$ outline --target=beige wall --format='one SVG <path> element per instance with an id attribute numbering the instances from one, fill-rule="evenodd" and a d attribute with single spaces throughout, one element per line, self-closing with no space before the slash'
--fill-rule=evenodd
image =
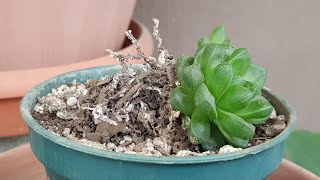
<path id="1" fill-rule="evenodd" d="M 320 44 L 320 0 L 281 0 L 283 1 L 273 0 L 264 1 L 250 0 L 235 1 L 211 0 L 138 0 L 135 12 L 134 17 L 144 23 L 150 28 L 152 27 L 152 18 L 157 17 L 160 21 L 160 29 L 164 41 L 164 45 L 172 51 L 175 56 L 183 54 L 189 55 L 194 53 L 197 42 L 200 36 L 209 34 L 214 27 L 222 24 L 226 26 L 228 35 L 232 40 L 234 45 L 238 47 L 247 47 L 253 56 L 253 61 L 268 68 L 268 75 L 267 86 L 279 93 L 289 101 L 294 107 L 298 115 L 298 128 L 305 128 L 320 131 L 320 119 L 318 118 L 320 98 L 319 87 L 320 89 L 320 82 L 319 78 L 320 74 Z"/>

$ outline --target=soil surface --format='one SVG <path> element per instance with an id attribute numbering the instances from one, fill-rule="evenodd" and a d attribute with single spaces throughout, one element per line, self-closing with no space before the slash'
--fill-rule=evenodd
<path id="1" fill-rule="evenodd" d="M 109 77 L 99 80 L 90 80 L 84 84 L 79 84 L 75 82 L 69 85 L 64 85 L 54 90 L 49 94 L 39 100 L 32 113 L 34 118 L 45 128 L 62 136 L 69 138 L 87 139 L 91 141 L 98 142 L 105 145 L 107 149 L 120 152 L 149 154 L 150 155 L 176 155 L 179 151 L 184 150 L 195 152 L 200 152 L 198 146 L 191 144 L 183 127 L 179 112 L 173 111 L 169 102 L 170 93 L 174 85 L 170 84 L 169 75 L 171 67 L 167 67 L 166 71 L 136 72 L 132 75 L 122 74 L 117 78 Z"/>
<path id="2" fill-rule="evenodd" d="M 205 155 L 214 154 L 219 152 L 201 152 L 199 146 L 192 144 L 188 138 L 185 130 L 182 125 L 182 120 L 179 112 L 172 110 L 169 101 L 170 92 L 175 86 L 175 76 L 171 74 L 173 66 L 168 66 L 167 68 L 148 72 L 134 72 L 130 74 L 119 74 L 115 76 L 106 77 L 99 80 L 89 80 L 85 83 L 81 84 L 74 82 L 68 85 L 63 85 L 39 100 L 32 113 L 33 117 L 45 128 L 60 135 L 87 145 L 119 152 L 138 154 L 161 156 L 177 155 L 178 156 Z M 279 134 L 286 126 L 286 121 L 282 115 L 278 116 L 273 112 L 272 116 L 265 124 L 256 126 L 256 134 L 249 146 L 257 145 L 269 140 Z M 228 146 L 220 149 L 221 153 L 236 151 L 241 149 Z"/>

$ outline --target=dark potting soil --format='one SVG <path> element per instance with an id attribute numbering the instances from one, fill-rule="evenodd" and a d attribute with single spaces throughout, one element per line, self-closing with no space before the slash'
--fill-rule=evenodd
<path id="1" fill-rule="evenodd" d="M 45 128 L 53 132 L 70 139 L 87 139 L 101 144 L 109 150 L 134 154 L 155 155 L 178 155 L 182 156 L 187 155 L 198 155 L 213 154 L 217 152 L 201 153 L 199 147 L 191 143 L 184 128 L 183 129 L 180 113 L 173 110 L 169 102 L 170 92 L 175 86 L 176 80 L 172 70 L 173 66 L 169 66 L 163 70 L 155 70 L 148 72 L 136 72 L 132 74 L 119 74 L 116 78 L 112 76 L 99 80 L 90 80 L 83 84 L 75 83 L 61 86 L 39 100 L 32 113 L 37 122 Z M 286 121 L 283 116 L 277 116 L 274 112 L 269 120 L 264 124 L 260 125 L 256 125 L 256 132 L 254 137 L 248 146 L 255 146 L 271 139 L 279 134 L 286 126 Z"/>

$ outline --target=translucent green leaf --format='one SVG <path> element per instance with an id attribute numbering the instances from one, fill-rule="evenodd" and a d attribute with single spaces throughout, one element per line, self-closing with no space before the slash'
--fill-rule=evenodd
<path id="1" fill-rule="evenodd" d="M 217 118 L 217 115 L 215 101 L 214 97 L 212 96 L 207 87 L 205 84 L 201 84 L 195 93 L 194 102 L 195 100 L 195 106 L 200 109 L 200 111 L 208 116 L 211 121 L 212 119 L 212 121 Z"/>
<path id="2" fill-rule="evenodd" d="M 194 62 L 198 62 L 202 61 L 204 49 L 205 49 L 206 45 L 202 46 L 204 47 L 199 47 L 196 52 L 194 56 Z M 196 63 L 199 64 L 201 63 Z"/>
<path id="3" fill-rule="evenodd" d="M 204 73 L 205 77 L 210 75 L 210 71 L 212 71 L 220 64 L 224 62 L 225 52 L 225 50 L 220 46 L 222 45 L 214 44 L 209 44 L 211 45 L 207 45 L 203 53 L 203 58 L 201 66 Z"/>
<path id="4" fill-rule="evenodd" d="M 201 147 L 206 151 L 213 151 L 217 150 L 226 144 L 226 141 L 223 135 L 215 124 L 211 123 L 210 136 L 206 141 L 201 144 Z"/>
<path id="5" fill-rule="evenodd" d="M 246 147 L 248 142 L 248 140 L 252 139 L 255 131 L 255 127 L 249 123 L 248 123 L 241 118 L 236 115 L 222 110 L 218 108 L 217 110 L 218 114 L 218 119 L 216 123 L 218 127 L 226 139 L 230 144 L 235 146 L 238 147 Z"/>
<path id="6" fill-rule="evenodd" d="M 192 114 L 189 132 L 190 134 L 191 140 L 193 143 L 200 144 L 206 141 L 210 136 L 210 121 L 208 117 L 198 108 L 196 108 Z"/>
<path id="7" fill-rule="evenodd" d="M 250 90 L 253 94 L 253 97 L 255 97 L 259 95 L 261 95 L 261 91 L 259 87 L 254 83 L 249 81 L 245 81 L 244 85 L 243 86 Z"/>
<path id="8" fill-rule="evenodd" d="M 200 65 L 196 64 L 194 64 L 187 67 L 181 72 L 182 74 L 182 85 L 187 87 L 191 89 L 195 92 L 198 88 L 204 81 L 205 80 L 204 77 L 203 73 L 202 73 Z"/>
<path id="9" fill-rule="evenodd" d="M 287 159 L 303 167 L 312 172 L 318 176 L 320 176 L 320 158 L 319 154 L 320 146 L 320 133 L 313 132 L 305 130 L 295 130 L 289 137 L 286 143 L 285 154 L 286 159 Z"/>
<path id="10" fill-rule="evenodd" d="M 183 83 L 182 74 L 181 72 L 187 67 L 193 64 L 194 58 L 190 56 L 180 56 L 178 59 L 176 66 L 176 72 L 178 79 L 178 80 L 182 85 Z"/>
<path id="11" fill-rule="evenodd" d="M 223 43 L 224 44 L 230 46 L 232 46 L 230 38 L 226 37 Z"/>
<path id="12" fill-rule="evenodd" d="M 247 49 L 243 48 L 239 48 L 234 51 L 228 59 L 228 61 L 232 66 L 234 71 L 234 75 L 237 76 L 242 76 L 246 73 L 249 68 L 251 64 L 251 57 Z"/>
<path id="13" fill-rule="evenodd" d="M 243 78 L 238 76 L 237 77 L 233 77 L 232 82 L 231 84 L 234 85 L 239 85 L 244 86 L 246 82 L 247 81 Z"/>
<path id="14" fill-rule="evenodd" d="M 219 65 L 213 70 L 208 72 L 206 80 L 206 84 L 209 90 L 214 96 L 216 100 L 217 101 L 226 91 L 230 85 L 232 81 L 233 75 L 233 73 L 231 65 L 227 63 L 224 63 Z"/>
<path id="15" fill-rule="evenodd" d="M 231 84 L 234 85 L 239 85 L 243 86 L 253 92 L 253 96 L 255 97 L 256 96 L 261 95 L 261 91 L 259 87 L 254 83 L 246 80 L 244 78 L 237 76 L 239 77 L 234 77 Z"/>
<path id="16" fill-rule="evenodd" d="M 199 39 L 201 40 L 198 41 L 198 48 L 200 48 L 210 43 L 210 41 L 207 37 L 203 37 Z"/>
<path id="17" fill-rule="evenodd" d="M 177 75 L 182 69 L 183 69 L 190 65 L 194 64 L 193 63 L 194 58 L 190 56 L 180 56 L 178 59 L 176 66 Z"/>
<path id="18" fill-rule="evenodd" d="M 223 44 L 226 38 L 224 26 L 220 26 L 216 28 L 215 28 L 211 34 L 210 38 L 210 42 L 213 43 L 219 44 Z"/>
<path id="19" fill-rule="evenodd" d="M 273 108 L 269 102 L 263 97 L 262 96 L 258 96 L 252 101 L 248 107 L 236 113 L 236 114 L 247 122 L 251 123 L 252 124 L 259 124 L 263 123 L 267 120 L 268 120 L 272 112 Z"/>
<path id="20" fill-rule="evenodd" d="M 266 68 L 259 65 L 253 64 L 251 64 L 251 65 L 244 76 L 243 77 L 243 78 L 256 84 L 257 84 L 260 89 L 264 86 L 266 79 L 267 76 L 267 72 Z"/>
<path id="21" fill-rule="evenodd" d="M 249 139 L 243 139 L 235 137 L 229 137 L 227 138 L 226 138 L 229 143 L 230 144 L 235 147 L 237 147 L 246 148 L 249 142 Z"/>
<path id="22" fill-rule="evenodd" d="M 235 50 L 235 48 L 231 47 L 227 47 L 229 48 L 225 48 L 225 58 L 229 58 Z"/>
<path id="23" fill-rule="evenodd" d="M 181 112 L 187 115 L 187 116 L 191 116 L 193 111 L 195 107 L 194 102 L 193 92 L 190 90 L 184 87 L 176 87 L 172 92 L 170 96 L 170 102 L 173 109 Z"/>
<path id="24" fill-rule="evenodd" d="M 231 85 L 228 89 L 217 102 L 217 105 L 219 108 L 229 112 L 237 112 L 247 107 L 253 99 L 254 95 L 252 91 L 240 85 Z"/>

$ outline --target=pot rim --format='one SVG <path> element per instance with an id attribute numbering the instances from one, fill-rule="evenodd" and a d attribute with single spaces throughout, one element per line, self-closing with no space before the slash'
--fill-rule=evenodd
<path id="1" fill-rule="evenodd" d="M 289 113 L 288 119 L 289 119 L 287 126 L 279 135 L 272 139 L 259 145 L 247 148 L 240 151 L 233 152 L 224 154 L 219 154 L 204 156 L 179 157 L 175 156 L 147 156 L 131 154 L 122 153 L 111 151 L 104 149 L 100 149 L 87 146 L 60 136 L 49 131 L 36 122 L 32 116 L 30 111 L 31 107 L 30 101 L 38 95 L 39 93 L 47 84 L 52 83 L 58 78 L 64 76 L 78 73 L 84 71 L 93 71 L 104 68 L 111 69 L 120 69 L 120 65 L 112 65 L 110 66 L 103 66 L 84 69 L 71 72 L 56 76 L 45 81 L 35 87 L 31 90 L 23 97 L 20 108 L 22 116 L 30 128 L 31 128 L 37 133 L 49 140 L 66 148 L 100 157 L 116 160 L 128 161 L 135 162 L 145 163 L 166 164 L 189 164 L 206 163 L 232 160 L 244 157 L 245 156 L 259 153 L 280 143 L 285 140 L 294 129 L 296 122 L 296 115 L 293 109 L 289 103 L 284 99 L 274 92 L 268 88 L 264 87 L 264 90 L 272 96 L 273 96 L 281 102 Z"/>

